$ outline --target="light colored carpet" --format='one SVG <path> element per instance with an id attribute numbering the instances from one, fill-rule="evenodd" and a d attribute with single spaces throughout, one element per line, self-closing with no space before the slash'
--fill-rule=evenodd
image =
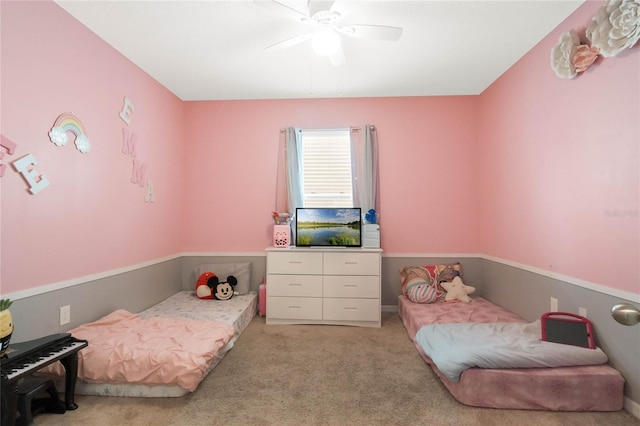
<path id="1" fill-rule="evenodd" d="M 62 415 L 40 414 L 34 418 L 37 425 L 173 425 L 177 426 L 222 425 L 510 425 L 640 425 L 640 421 L 625 411 L 609 413 L 577 413 L 484 409 L 462 405 L 454 399 L 419 355 L 396 314 L 384 314 L 382 329 L 333 326 L 266 326 L 264 318 L 256 317 L 241 336 L 234 347 L 193 393 L 177 398 L 132 398 L 75 396 L 80 408 Z"/>

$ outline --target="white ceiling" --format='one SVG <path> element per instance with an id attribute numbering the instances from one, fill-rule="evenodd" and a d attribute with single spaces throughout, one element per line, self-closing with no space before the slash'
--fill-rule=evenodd
<path id="1" fill-rule="evenodd" d="M 312 52 L 309 41 L 283 50 L 264 50 L 268 45 L 308 32 L 310 27 L 257 3 L 271 0 L 186 1 L 150 0 L 127 1 L 121 0 L 55 0 L 59 5 L 182 100 L 209 100 L 460 95 L 478 95 L 516 62 L 579 6 L 584 0 L 408 1 L 338 0 L 341 10 L 347 12 L 341 24 L 369 24 L 404 27 L 404 32 L 397 42 L 367 40 L 341 36 L 346 63 L 334 68 L 326 57 L 318 57 Z M 278 0 L 306 14 L 306 0 Z"/>

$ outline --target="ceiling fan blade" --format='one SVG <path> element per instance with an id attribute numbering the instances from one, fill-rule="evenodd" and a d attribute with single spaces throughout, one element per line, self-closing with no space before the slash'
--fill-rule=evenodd
<path id="1" fill-rule="evenodd" d="M 305 34 L 290 38 L 276 43 L 269 46 L 265 47 L 265 50 L 280 50 L 288 48 L 304 42 L 309 39 L 314 35 L 311 33 Z"/>
<path id="2" fill-rule="evenodd" d="M 304 22 L 309 20 L 309 16 L 306 14 L 298 10 L 291 7 L 286 4 L 276 0 L 256 0 L 254 3 L 266 9 L 279 16 L 283 16 L 289 19 L 292 19 L 300 22 Z"/>
<path id="3" fill-rule="evenodd" d="M 346 61 L 343 49 L 340 47 L 335 53 L 329 56 L 329 59 L 331 63 L 334 67 L 339 66 L 345 63 Z"/>
<path id="4" fill-rule="evenodd" d="M 368 25 L 351 25 L 342 27 L 336 29 L 344 34 L 352 37 L 370 39 L 375 40 L 396 41 L 400 38 L 403 32 L 403 28 L 390 26 Z"/>

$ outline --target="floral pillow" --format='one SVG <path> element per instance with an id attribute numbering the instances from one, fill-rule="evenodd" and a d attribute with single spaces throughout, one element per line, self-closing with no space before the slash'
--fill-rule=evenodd
<path id="1" fill-rule="evenodd" d="M 462 265 L 458 262 L 450 264 L 446 264 L 428 265 L 422 267 L 428 271 L 428 272 L 433 279 L 434 283 L 438 284 L 439 290 L 444 291 L 439 284 L 442 282 L 450 282 L 456 277 L 463 278 L 462 273 Z"/>

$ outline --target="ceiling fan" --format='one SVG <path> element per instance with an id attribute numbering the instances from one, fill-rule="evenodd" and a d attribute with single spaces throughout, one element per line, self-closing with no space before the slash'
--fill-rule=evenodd
<path id="1" fill-rule="evenodd" d="M 334 67 L 345 63 L 344 53 L 341 44 L 341 35 L 357 38 L 374 40 L 397 41 L 404 31 L 401 27 L 357 24 L 349 25 L 341 25 L 340 21 L 346 16 L 346 10 L 343 2 L 332 0 L 308 0 L 306 14 L 278 0 L 271 0 L 259 3 L 282 15 L 311 26 L 310 32 L 286 39 L 266 47 L 265 50 L 284 49 L 310 40 L 314 52 L 319 55 L 328 57 Z"/>

